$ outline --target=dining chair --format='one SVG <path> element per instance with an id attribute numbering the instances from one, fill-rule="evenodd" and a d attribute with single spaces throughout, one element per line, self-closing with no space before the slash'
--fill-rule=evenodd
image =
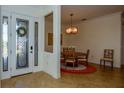
<path id="1" fill-rule="evenodd" d="M 61 56 L 60 60 L 61 58 L 61 63 L 63 63 L 65 59 L 64 56 L 63 52 L 61 52 Z"/>
<path id="2" fill-rule="evenodd" d="M 65 54 L 64 52 L 65 60 L 65 67 L 67 67 L 67 64 L 70 63 L 73 65 L 73 69 L 74 67 L 76 62 L 75 55 L 75 48 L 69 48 L 65 51 L 64 49 Z"/>
<path id="3" fill-rule="evenodd" d="M 113 62 L 114 50 L 112 49 L 104 49 L 104 57 L 100 59 L 100 68 L 103 62 L 104 64 L 103 65 L 105 70 L 105 68 L 106 64 L 104 63 L 108 62 L 111 63 L 111 68 L 113 71 L 113 64 L 114 60 Z"/>
<path id="4" fill-rule="evenodd" d="M 88 59 L 90 50 L 88 49 L 86 53 L 79 53 L 77 56 L 77 60 L 78 64 L 83 64 L 84 62 L 87 67 L 88 65 Z"/>

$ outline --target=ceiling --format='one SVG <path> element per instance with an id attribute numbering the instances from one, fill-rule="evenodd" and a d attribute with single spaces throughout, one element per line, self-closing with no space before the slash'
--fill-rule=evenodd
<path id="1" fill-rule="evenodd" d="M 108 14 L 110 14 L 116 12 L 124 11 L 124 5 L 63 5 L 62 8 L 62 14 L 61 12 L 62 16 L 62 23 L 65 24 L 69 24 L 70 22 L 70 13 L 73 13 L 74 14 L 73 19 L 73 23 L 81 22 L 81 20 L 85 18 L 88 19 L 86 20 L 91 19 L 101 16 Z"/>

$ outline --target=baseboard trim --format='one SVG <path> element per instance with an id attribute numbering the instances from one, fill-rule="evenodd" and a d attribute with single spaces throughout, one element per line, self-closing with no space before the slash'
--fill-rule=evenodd
<path id="1" fill-rule="evenodd" d="M 93 64 L 100 66 L 100 64 L 96 62 L 97 63 L 93 62 L 87 62 Z M 119 66 L 115 66 L 112 68 L 116 68 L 120 69 L 121 67 L 122 66 L 118 67 Z M 110 65 L 105 65 L 108 67 L 110 67 Z M 124 64 L 123 67 L 124 69 Z"/>

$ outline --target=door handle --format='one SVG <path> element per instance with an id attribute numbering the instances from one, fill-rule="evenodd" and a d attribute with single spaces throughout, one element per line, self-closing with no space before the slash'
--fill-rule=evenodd
<path id="1" fill-rule="evenodd" d="M 33 46 L 31 46 L 30 49 L 30 53 L 33 53 Z"/>
<path id="2" fill-rule="evenodd" d="M 30 50 L 33 50 L 33 46 L 32 47 L 31 45 Z"/>

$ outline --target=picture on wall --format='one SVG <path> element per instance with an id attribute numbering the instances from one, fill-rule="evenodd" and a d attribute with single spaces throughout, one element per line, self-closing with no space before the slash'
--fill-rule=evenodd
<path id="1" fill-rule="evenodd" d="M 48 45 L 53 45 L 53 33 L 48 33 Z M 62 46 L 62 41 L 63 35 L 61 33 L 61 42 L 60 40 L 61 44 Z"/>

